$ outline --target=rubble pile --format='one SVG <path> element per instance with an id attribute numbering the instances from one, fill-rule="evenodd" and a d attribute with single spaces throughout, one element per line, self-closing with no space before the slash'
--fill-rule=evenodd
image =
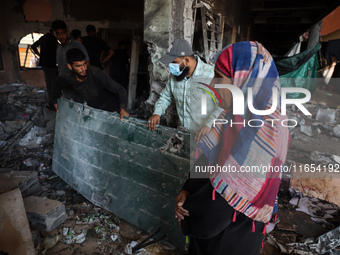
<path id="1" fill-rule="evenodd" d="M 296 121 L 290 121 L 290 145 L 286 164 L 291 171 L 284 172 L 279 194 L 279 207 L 277 221 L 268 225 L 264 246 L 261 254 L 340 254 L 340 244 L 336 241 L 340 239 L 339 229 L 340 223 L 340 197 L 338 193 L 340 181 L 340 135 L 339 131 L 340 125 L 340 107 L 330 107 L 315 100 L 303 105 L 313 115 L 307 116 L 294 106 L 288 108 L 288 118 Z M 340 96 L 337 94 L 336 105 Z"/>
<path id="2" fill-rule="evenodd" d="M 57 176 L 52 170 L 55 112 L 48 111 L 45 106 L 45 91 L 26 84 L 0 85 L 0 193 L 2 197 L 7 198 L 6 194 L 18 189 L 23 199 L 21 204 L 25 205 L 25 212 L 30 226 L 28 230 L 31 234 L 36 254 L 63 254 L 67 255 L 96 254 L 131 254 L 133 250 L 147 238 L 148 234 L 107 211 L 92 204 Z M 288 108 L 288 118 L 297 125 L 290 127 L 291 141 L 286 165 L 291 166 L 289 172 L 283 173 L 283 180 L 280 187 L 278 216 L 267 228 L 264 245 L 261 254 L 282 254 L 286 253 L 297 254 L 339 254 L 340 196 L 337 192 L 339 185 L 337 175 L 340 170 L 340 150 L 339 146 L 340 132 L 340 107 L 329 108 L 325 105 L 315 102 L 304 105 L 313 116 L 305 116 L 295 106 Z M 158 242 L 142 248 L 133 254 L 183 254 L 162 240 Z M 333 175 L 317 178 L 316 171 L 311 171 L 313 165 Z M 305 171 L 307 164 L 308 170 L 303 177 L 307 178 L 303 181 L 296 174 L 302 165 Z M 180 148 L 181 139 L 177 137 L 169 141 L 169 145 Z"/>
<path id="3" fill-rule="evenodd" d="M 107 211 L 93 205 L 56 175 L 52 170 L 54 131 L 56 112 L 47 110 L 45 101 L 45 91 L 26 84 L 5 84 L 0 86 L 0 194 L 5 197 L 12 190 L 20 190 L 29 224 L 28 232 L 31 232 L 36 254 L 54 254 L 73 255 L 88 254 L 92 255 L 99 254 L 132 254 L 130 249 L 147 236 L 146 232 L 128 223 Z M 143 248 L 134 254 L 146 255 L 153 254 L 182 254 L 172 246 L 162 241 Z M 13 215 L 14 220 L 17 215 Z"/>

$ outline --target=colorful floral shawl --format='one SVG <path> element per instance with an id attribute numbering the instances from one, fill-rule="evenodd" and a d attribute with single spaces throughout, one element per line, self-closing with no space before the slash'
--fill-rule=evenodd
<path id="1" fill-rule="evenodd" d="M 231 206 L 248 217 L 257 221 L 266 222 L 270 220 L 279 186 L 281 175 L 280 171 L 272 173 L 268 172 L 257 172 L 241 173 L 240 169 L 250 169 L 251 167 L 264 170 L 270 167 L 281 168 L 286 160 L 289 142 L 289 130 L 281 124 L 287 125 L 286 116 L 280 116 L 281 97 L 280 92 L 280 84 L 277 70 L 270 54 L 260 43 L 247 41 L 233 44 L 224 49 L 220 54 L 216 62 L 216 67 L 224 74 L 232 79 L 234 85 L 240 88 L 245 96 L 245 115 L 233 115 L 231 110 L 222 112 L 219 118 L 229 120 L 228 124 L 218 124 L 197 144 L 208 158 L 210 165 L 216 165 L 228 167 L 237 171 L 218 172 L 210 175 L 210 180 L 214 190 L 220 193 Z M 273 97 L 272 88 L 277 90 L 278 103 L 275 111 L 271 114 L 263 116 L 253 114 L 248 110 L 246 97 L 248 86 L 253 88 L 253 103 L 255 110 L 271 109 Z M 250 119 L 261 119 L 265 124 L 261 127 L 250 127 L 246 122 Z M 245 119 L 246 125 L 230 125 L 231 120 L 242 123 Z M 252 123 L 252 125 L 260 125 Z"/>

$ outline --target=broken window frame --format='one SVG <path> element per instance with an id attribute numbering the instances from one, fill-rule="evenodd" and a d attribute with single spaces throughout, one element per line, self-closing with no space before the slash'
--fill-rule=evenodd
<path id="1" fill-rule="evenodd" d="M 215 12 L 212 8 L 208 8 L 206 3 L 202 1 L 198 1 L 194 7 L 194 24 L 196 23 L 197 9 L 200 8 L 202 26 L 203 38 L 204 49 L 203 56 L 209 64 L 214 64 L 212 57 L 217 53 L 222 50 L 223 41 L 224 25 L 224 18 L 222 14 Z"/>
<path id="2" fill-rule="evenodd" d="M 40 69 L 41 67 L 39 63 L 39 61 L 40 57 L 32 50 L 31 45 L 38 40 L 39 40 L 40 37 L 44 35 L 45 34 L 34 32 L 30 33 L 29 33 L 23 37 L 21 39 L 18 45 L 18 56 L 21 70 L 30 69 Z M 33 56 L 36 60 L 37 65 L 32 67 L 31 68 L 30 63 L 27 62 L 27 59 L 31 59 Z M 31 36 L 32 38 L 32 42 L 30 43 L 22 43 L 23 38 L 28 37 L 26 36 Z M 35 37 L 34 34 L 38 34 L 39 37 Z M 22 52 L 25 51 L 25 53 Z"/>

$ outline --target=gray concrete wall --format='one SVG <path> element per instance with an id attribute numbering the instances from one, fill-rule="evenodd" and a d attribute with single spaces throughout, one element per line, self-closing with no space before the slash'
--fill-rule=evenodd
<path id="1" fill-rule="evenodd" d="M 151 62 L 149 66 L 150 76 L 150 96 L 147 102 L 152 109 L 158 98 L 160 93 L 166 84 L 169 73 L 168 68 L 159 63 L 159 59 L 167 50 L 170 44 L 177 38 L 184 38 L 191 42 L 193 37 L 194 25 L 193 20 L 194 10 L 193 6 L 195 1 L 191 0 L 145 0 L 144 17 L 144 41 L 149 44 L 149 50 L 151 58 Z M 221 13 L 224 17 L 225 23 L 234 33 L 233 42 L 230 35 L 230 41 L 223 43 L 226 45 L 237 41 L 241 41 L 246 39 L 248 24 L 248 0 L 206 0 L 205 2 L 213 8 L 217 13 Z M 174 112 L 170 110 L 167 114 L 171 114 Z M 170 119 L 172 116 L 166 116 L 166 119 Z"/>
<path id="2" fill-rule="evenodd" d="M 193 35 L 193 27 L 192 16 L 193 10 L 192 8 L 193 0 L 145 0 L 144 17 L 144 41 L 148 43 L 151 62 L 149 66 L 150 78 L 150 96 L 146 104 L 151 108 L 151 112 L 153 112 L 153 106 L 157 100 L 167 81 L 169 74 L 168 68 L 159 62 L 160 57 L 165 54 L 167 50 L 173 41 L 178 38 L 185 38 L 190 42 Z M 175 110 L 173 106 L 169 110 L 165 117 L 168 125 L 170 123 Z"/>

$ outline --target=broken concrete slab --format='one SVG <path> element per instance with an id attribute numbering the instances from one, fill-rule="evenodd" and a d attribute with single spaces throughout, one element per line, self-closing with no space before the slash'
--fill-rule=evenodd
<path id="1" fill-rule="evenodd" d="M 24 203 L 27 214 L 27 217 L 31 225 L 41 231 L 46 232 L 53 230 L 66 220 L 68 217 L 65 211 L 65 206 L 61 202 L 54 200 L 49 199 L 45 197 L 30 196 L 24 199 Z"/>
<path id="2" fill-rule="evenodd" d="M 316 120 L 323 122 L 330 122 L 330 123 L 334 122 L 336 115 L 336 110 L 332 109 L 325 109 L 319 108 L 316 115 Z"/>
<path id="3" fill-rule="evenodd" d="M 312 137 L 313 136 L 321 133 L 321 131 L 317 126 L 309 125 L 300 125 L 300 131 L 305 134 Z"/>
<path id="4" fill-rule="evenodd" d="M 0 171 L 0 194 L 14 189 L 15 188 L 19 188 L 21 192 L 23 197 L 33 194 L 38 191 L 40 186 L 39 181 L 37 176 L 37 172 L 19 171 L 11 171 L 6 173 L 2 172 L 2 174 Z"/>
<path id="5" fill-rule="evenodd" d="M 24 206 L 20 190 L 16 189 L 6 193 L 0 194 L 0 245 L 1 249 L 0 250 L 8 253 L 12 255 L 36 255 L 35 250 Z"/>
<path id="6" fill-rule="evenodd" d="M 86 198 L 95 204 L 111 212 L 129 222 L 145 230 L 155 227 L 161 227 L 167 234 L 167 241 L 183 249 L 185 240 L 182 235 L 173 214 L 175 203 L 174 198 L 178 195 L 190 168 L 189 154 L 190 150 L 189 135 L 174 129 L 161 126 L 154 132 L 147 129 L 146 121 L 130 118 L 120 120 L 118 114 L 103 111 L 86 106 L 61 98 L 58 102 L 58 109 L 55 136 L 52 170 L 62 179 Z M 167 146 L 169 140 L 177 133 L 183 135 L 183 147 L 179 148 L 174 152 Z"/>

